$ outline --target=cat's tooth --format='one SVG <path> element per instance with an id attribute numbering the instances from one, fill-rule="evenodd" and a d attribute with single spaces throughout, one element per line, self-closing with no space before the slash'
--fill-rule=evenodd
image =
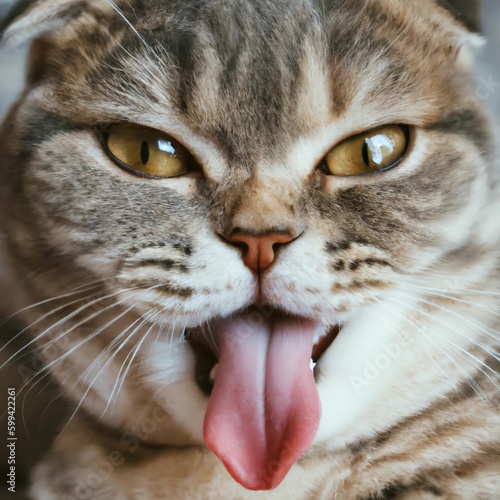
<path id="1" fill-rule="evenodd" d="M 311 358 L 310 363 L 310 368 L 313 373 L 314 371 L 315 366 L 316 368 L 316 364 Z"/>
<path id="2" fill-rule="evenodd" d="M 209 378 L 211 382 L 214 382 L 215 380 L 216 375 L 219 363 L 216 363 L 211 370 L 209 374 Z"/>

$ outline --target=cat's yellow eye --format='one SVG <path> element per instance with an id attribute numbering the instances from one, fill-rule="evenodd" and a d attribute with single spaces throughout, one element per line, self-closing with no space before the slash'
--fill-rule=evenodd
<path id="1" fill-rule="evenodd" d="M 351 176 L 367 174 L 389 169 L 399 163 L 407 150 L 408 142 L 408 134 L 407 127 L 396 125 L 387 125 L 365 132 L 356 135 L 344 140 L 331 150 L 323 161 L 326 173 L 338 176 Z"/>
<path id="2" fill-rule="evenodd" d="M 106 146 L 111 157 L 118 165 L 139 175 L 147 177 L 175 177 L 186 173 L 193 162 L 192 156 L 178 141 L 159 131 L 135 125 L 122 124 L 114 127 L 105 137 Z"/>

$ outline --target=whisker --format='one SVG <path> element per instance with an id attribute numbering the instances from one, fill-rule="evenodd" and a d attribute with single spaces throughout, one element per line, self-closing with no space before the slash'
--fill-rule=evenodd
<path id="1" fill-rule="evenodd" d="M 439 336 L 442 340 L 448 344 L 455 352 L 465 359 L 469 361 L 485 375 L 492 383 L 496 389 L 500 389 L 500 386 L 492 379 L 488 373 L 484 371 L 482 367 L 486 368 L 488 370 L 493 373 L 496 377 L 500 379 L 500 374 L 496 372 L 493 368 L 479 359 L 471 353 L 450 341 Z M 477 364 L 467 358 L 465 354 L 478 363 Z"/>
<path id="2" fill-rule="evenodd" d="M 36 307 L 38 307 L 54 301 L 59 300 L 79 294 L 92 289 L 98 288 L 98 286 L 104 279 L 100 279 L 77 287 L 71 292 L 64 293 L 64 294 L 45 299 L 25 307 L 5 317 L 0 322 L 0 326 L 2 326 L 6 323 L 14 319 L 14 317 Z"/>
<path id="3" fill-rule="evenodd" d="M 481 393 L 475 385 L 471 381 L 470 375 L 465 372 L 458 362 L 437 343 L 431 336 L 426 333 L 424 328 L 421 327 L 424 325 L 419 325 L 403 314 L 395 313 L 400 317 L 413 325 L 425 339 L 429 342 L 440 352 L 459 370 L 463 377 L 478 396 L 482 400 L 488 404 L 490 404 L 487 395 Z M 438 367 L 441 372 L 446 378 L 451 379 L 450 375 L 446 372 L 427 349 L 424 344 L 422 344 L 433 361 Z M 418 309 L 413 307 L 409 304 L 400 301 L 396 301 L 404 306 L 404 307 L 399 306 L 393 302 L 392 305 L 395 309 L 400 309 L 404 314 L 405 308 L 409 307 L 415 311 L 422 312 Z M 427 316 L 433 321 L 436 319 L 427 314 Z"/>
<path id="4" fill-rule="evenodd" d="M 472 388 L 473 388 L 480 398 L 486 401 L 488 400 L 487 396 L 483 394 L 481 395 L 473 385 L 470 381 L 470 375 L 465 372 L 462 367 L 439 346 L 434 340 L 431 336 L 427 335 L 424 329 L 419 329 L 420 333 L 429 341 L 434 345 L 454 363 Z M 432 316 L 426 312 L 419 309 L 415 307 L 410 304 L 403 302 L 393 298 L 392 301 L 402 304 L 405 308 L 409 308 L 427 317 L 434 323 L 438 323 L 448 329 L 454 333 L 457 331 L 449 325 L 436 318 Z M 434 333 L 433 335 L 445 340 L 443 337 L 438 334 Z M 469 339 L 468 337 L 464 337 L 472 343 L 474 343 L 473 339 Z M 412 296 L 406 295 L 412 298 L 419 299 Z M 489 400 L 487 404 L 490 404 Z"/>
<path id="5" fill-rule="evenodd" d="M 19 332 L 0 348 L 0 352 L 7 347 L 13 342 L 20 336 L 37 324 L 52 315 L 55 314 L 61 310 L 68 308 L 70 306 L 91 298 L 94 295 L 88 295 L 81 298 L 70 302 L 51 310 L 43 315 L 39 317 L 33 322 L 24 328 Z"/>
<path id="6" fill-rule="evenodd" d="M 138 292 L 133 294 L 132 297 L 134 297 L 145 290 L 141 287 L 130 287 L 132 288 L 122 289 L 104 296 L 98 298 L 82 306 L 61 319 L 49 327 L 43 332 L 35 337 L 27 343 L 0 366 L 1 369 L 28 347 L 38 341 L 56 327 L 62 325 L 70 319 L 76 316 L 86 309 L 102 301 L 107 300 L 123 293 L 138 290 Z M 46 348 L 56 343 L 62 338 L 72 331 L 110 309 L 132 298 L 127 296 L 121 300 L 108 306 L 103 309 L 101 309 L 89 317 L 87 317 L 74 325 L 69 329 L 47 343 L 37 348 L 38 349 Z M 155 285 L 146 289 L 147 292 L 162 285 Z M 17 336 L 24 332 L 28 329 L 26 328 L 17 334 Z"/>
<path id="7" fill-rule="evenodd" d="M 121 390 L 131 366 L 137 354 L 145 340 L 149 335 L 155 325 L 153 323 L 138 343 L 136 347 L 133 351 L 129 352 L 122 365 L 121 366 L 111 393 L 108 399 L 108 403 L 102 413 L 101 418 L 102 419 L 112 400 L 114 401 L 113 406 L 115 405 Z M 127 362 L 127 360 L 131 353 L 133 353 L 124 372 L 120 383 L 120 376 L 124 366 Z M 117 386 L 116 394 L 114 397 L 114 391 Z"/>
<path id="8" fill-rule="evenodd" d="M 92 361 L 92 362 L 81 375 L 80 378 L 83 379 L 87 377 L 87 373 L 91 373 L 93 370 L 95 365 L 97 365 L 101 359 L 101 357 L 106 356 L 116 345 L 120 343 L 122 337 L 132 328 L 138 323 L 144 321 L 144 317 L 140 316 L 128 326 L 108 344 L 95 360 Z M 131 307 L 126 311 L 128 312 L 134 307 Z"/>
<path id="9" fill-rule="evenodd" d="M 421 331 L 422 325 L 418 323 L 411 318 L 404 314 L 398 311 L 405 311 L 400 307 L 392 302 L 391 305 L 394 309 L 392 311 L 399 317 L 414 327 L 417 331 Z M 423 346 L 427 353 L 436 365 L 440 371 L 446 378 L 450 378 L 450 377 L 437 361 L 424 343 L 423 342 Z M 386 303 L 380 299 L 376 299 L 381 305 L 386 306 Z M 398 330 L 401 334 L 406 335 L 406 333 L 400 326 Z M 383 318 L 381 314 L 378 315 Z"/>
<path id="10" fill-rule="evenodd" d="M 411 295 L 404 293 L 402 294 L 419 301 L 441 310 L 448 314 L 450 314 L 467 323 L 477 330 L 481 333 L 490 338 L 496 342 L 500 341 L 499 332 L 490 329 L 486 330 L 484 326 L 460 314 L 453 310 L 439 305 L 433 302 L 428 301 L 420 297 L 414 297 Z"/>
<path id="11" fill-rule="evenodd" d="M 127 343 L 140 329 L 148 321 L 143 318 L 139 318 L 126 329 L 116 338 L 113 340 L 117 340 L 123 337 L 133 326 L 135 324 L 139 322 L 139 325 L 127 336 L 125 340 L 121 342 L 118 348 L 106 362 L 95 376 L 88 386 L 75 409 L 69 419 L 66 425 L 68 425 L 77 413 L 84 401 L 94 385 L 97 379 L 103 372 L 112 362 L 118 353 Z M 84 378 L 85 374 L 88 370 L 88 367 L 83 374 L 79 378 L 80 381 Z"/>
<path id="12" fill-rule="evenodd" d="M 459 288 L 454 286 L 445 288 L 438 288 L 426 286 L 424 287 L 421 285 L 428 285 L 427 281 L 423 279 L 419 279 L 418 277 L 404 276 L 405 283 L 409 284 L 409 282 L 419 283 L 421 287 L 431 291 L 442 292 L 464 293 L 469 294 L 482 295 L 496 297 L 500 297 L 500 293 L 488 290 L 484 290 L 472 288 Z M 450 280 L 450 276 L 444 277 L 442 278 L 445 279 Z M 417 284 L 412 286 L 418 286 Z"/>
<path id="13" fill-rule="evenodd" d="M 108 1 L 112 7 L 117 13 L 125 22 L 132 30 L 140 41 L 141 41 L 148 51 L 155 53 L 151 47 L 137 30 L 127 18 L 122 11 L 113 0 L 108 0 Z"/>
<path id="14" fill-rule="evenodd" d="M 73 347 L 51 362 L 43 366 L 36 374 L 34 378 L 44 374 L 41 378 L 34 383 L 27 391 L 26 396 L 30 393 L 32 389 L 47 376 L 50 374 L 50 368 L 64 359 L 77 349 L 93 338 L 100 334 L 103 330 L 109 327 L 133 307 L 132 305 L 126 312 L 121 314 L 117 317 L 110 321 L 103 327 L 97 330 L 91 335 L 87 337 L 82 341 Z M 32 380 L 29 380 L 21 387 L 20 392 L 23 391 Z"/>
<path id="15" fill-rule="evenodd" d="M 121 290 L 96 299 L 78 308 L 59 320 L 48 328 L 43 332 L 32 339 L 0 366 L 0 370 L 15 357 L 28 347 L 50 332 L 50 331 L 59 326 L 86 309 L 104 300 L 106 300 L 126 291 L 134 290 L 132 288 L 130 289 Z M 51 312 L 46 314 L 17 334 L 14 338 L 15 338 L 24 333 L 35 324 L 54 313 L 52 310 Z M 51 346 L 70 331 L 63 334 L 56 339 L 50 342 Z M 90 320 L 88 319 L 82 321 L 76 326 L 72 328 L 72 330 L 78 326 Z M 73 303 L 64 305 L 57 309 L 66 308 Z"/>
<path id="16" fill-rule="evenodd" d="M 83 345 L 90 340 L 94 338 L 105 330 L 119 319 L 128 313 L 135 306 L 129 306 L 131 307 L 120 314 L 120 315 L 114 318 L 109 321 L 103 326 L 98 329 L 90 335 L 84 338 L 84 340 L 80 342 L 67 351 L 61 356 L 55 360 L 54 360 L 44 367 L 49 368 L 55 364 L 65 358 L 71 354 L 77 349 Z M 78 324 L 73 326 L 71 329 L 63 333 L 60 337 L 65 335 L 82 324 L 86 323 L 104 312 L 117 306 L 126 301 L 128 299 L 122 299 L 122 300 L 108 306 L 102 310 L 98 311 Z"/>

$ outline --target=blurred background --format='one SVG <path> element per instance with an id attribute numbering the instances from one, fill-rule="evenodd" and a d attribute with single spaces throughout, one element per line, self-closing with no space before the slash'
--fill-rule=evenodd
<path id="1" fill-rule="evenodd" d="M 494 114 L 500 123 L 500 0 L 483 0 L 483 32 L 489 43 L 482 49 L 476 64 L 477 89 L 476 96 L 482 100 L 486 101 L 486 107 Z M 4 47 L 0 47 L 0 121 L 12 102 L 23 87 L 26 47 L 20 47 L 14 50 Z M 9 10 L 12 0 L 0 0 L 0 19 Z"/>

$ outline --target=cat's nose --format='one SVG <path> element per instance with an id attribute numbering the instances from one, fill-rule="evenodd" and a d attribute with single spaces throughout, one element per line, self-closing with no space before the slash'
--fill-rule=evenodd
<path id="1" fill-rule="evenodd" d="M 286 231 L 273 231 L 257 234 L 240 230 L 235 230 L 226 240 L 233 245 L 241 249 L 244 264 L 253 271 L 259 272 L 269 267 L 275 259 L 275 255 L 279 248 L 284 245 L 293 241 L 297 237 Z"/>

